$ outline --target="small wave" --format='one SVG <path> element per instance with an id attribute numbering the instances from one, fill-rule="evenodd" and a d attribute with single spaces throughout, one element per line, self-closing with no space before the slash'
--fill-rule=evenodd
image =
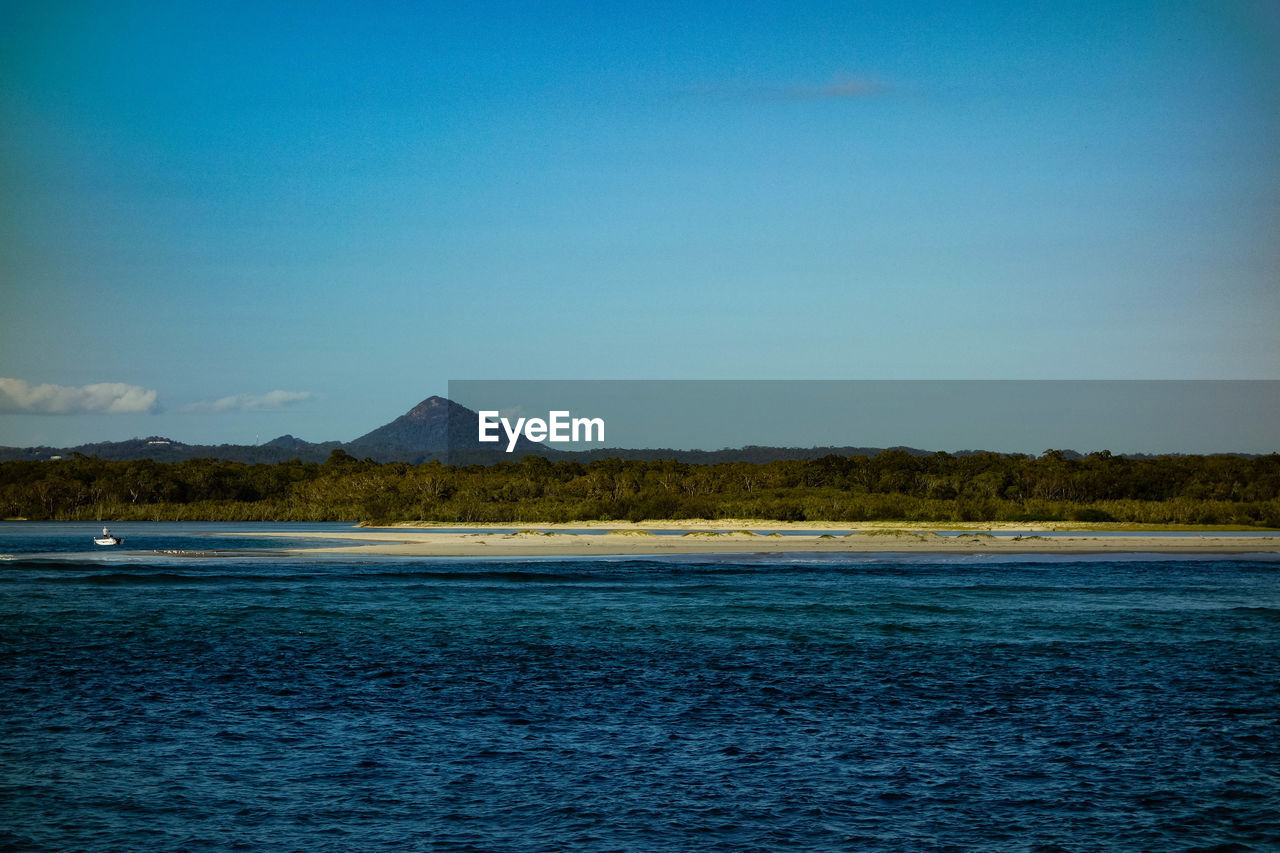
<path id="1" fill-rule="evenodd" d="M 373 573 L 365 576 L 389 579 L 456 581 L 463 582 L 549 583 L 580 582 L 617 578 L 616 573 L 594 572 L 572 572 L 526 571 L 510 570 L 506 571 L 430 570 L 419 571 L 397 571 Z"/>
<path id="2" fill-rule="evenodd" d="M 1258 616 L 1270 619 L 1280 619 L 1280 607 L 1275 607 L 1263 605 L 1243 605 L 1230 608 L 1228 612 Z"/>
<path id="3" fill-rule="evenodd" d="M 114 585 L 145 584 L 176 584 L 198 582 L 207 582 L 208 577 L 193 576 L 176 573 L 155 573 L 139 574 L 123 572 L 115 572 L 106 574 L 67 576 L 57 579 L 62 582 L 109 586 Z"/>
<path id="4" fill-rule="evenodd" d="M 872 628 L 884 634 L 920 634 L 929 632 L 933 630 L 931 626 L 915 623 L 891 622 L 881 622 L 871 625 Z"/>
<path id="5" fill-rule="evenodd" d="M 166 571 L 145 571 L 146 567 L 138 567 L 143 571 L 116 571 L 91 574 L 62 574 L 42 579 L 47 582 L 59 584 L 81 584 L 101 586 L 138 585 L 214 585 L 292 582 L 316 579 L 316 575 L 237 573 L 190 573 Z"/>
<path id="6" fill-rule="evenodd" d="M 923 603 L 891 601 L 884 604 L 882 609 L 907 613 L 932 614 L 952 614 L 964 612 L 963 608 L 941 605 Z"/>

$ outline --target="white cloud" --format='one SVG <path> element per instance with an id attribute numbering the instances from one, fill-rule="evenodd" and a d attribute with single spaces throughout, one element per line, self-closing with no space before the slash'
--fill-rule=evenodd
<path id="1" fill-rule="evenodd" d="M 184 407 L 184 411 L 190 412 L 209 413 L 274 410 L 286 408 L 311 398 L 312 392 L 273 390 L 264 394 L 255 395 L 244 394 L 224 397 L 217 400 L 197 402 Z"/>
<path id="2" fill-rule="evenodd" d="M 68 415 L 90 413 L 102 413 L 117 414 L 154 412 L 157 406 L 157 391 L 120 383 L 99 383 L 76 387 L 47 384 L 31 385 L 22 379 L 0 378 L 0 413 L 15 414 Z"/>

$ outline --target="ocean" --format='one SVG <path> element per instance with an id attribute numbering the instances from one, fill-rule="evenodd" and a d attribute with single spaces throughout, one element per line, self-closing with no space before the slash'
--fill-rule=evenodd
<path id="1" fill-rule="evenodd" d="M 616 851 L 941 850 L 1280 850 L 1280 557 L 803 555 L 520 559 L 294 557 L 279 550 L 331 525 L 268 525 L 292 536 L 252 541 L 231 535 L 251 525 L 120 524 L 121 548 L 92 550 L 93 525 L 0 523 L 0 849 L 17 851 L 230 850 Z"/>

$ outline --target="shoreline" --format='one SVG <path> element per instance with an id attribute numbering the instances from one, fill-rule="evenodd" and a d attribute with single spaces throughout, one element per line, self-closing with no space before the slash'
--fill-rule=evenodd
<path id="1" fill-rule="evenodd" d="M 910 527 L 857 524 L 854 533 L 835 535 L 822 530 L 851 530 L 851 524 L 728 522 L 637 524 L 600 522 L 559 525 L 437 525 L 455 532 L 436 532 L 419 525 L 376 528 L 364 527 L 348 532 L 313 532 L 304 535 L 309 539 L 350 543 L 286 549 L 293 554 L 340 554 L 415 557 L 645 556 L 699 554 L 842 553 L 1029 554 L 1129 554 L 1138 553 L 1199 554 L 1280 553 L 1280 531 L 1273 536 L 1243 537 L 1191 531 L 1184 537 L 1129 535 L 1089 535 L 1106 531 L 1080 529 L 1067 536 L 993 536 L 985 530 L 1051 531 L 1062 527 L 1011 524 L 990 525 L 959 535 L 943 536 L 918 524 Z M 756 533 L 754 530 L 804 530 L 806 533 Z M 657 529 L 687 531 L 682 535 L 649 533 Z M 560 530 L 605 529 L 604 533 L 560 532 Z M 935 529 L 963 529 L 956 525 L 935 525 Z M 281 536 L 278 531 L 242 535 Z"/>
<path id="2" fill-rule="evenodd" d="M 963 531 L 1098 532 L 1130 531 L 1136 534 L 1162 532 L 1204 534 L 1263 531 L 1280 537 L 1280 529 L 1238 525 L 1181 525 L 1131 522 L 1019 521 L 985 521 L 965 522 L 943 521 L 783 521 L 752 519 L 665 519 L 638 522 L 590 520 L 567 522 L 452 522 L 411 521 L 382 524 L 360 522 L 356 528 L 378 531 L 401 530 L 465 529 L 478 531 L 519 529 L 560 531 L 587 529 L 618 530 L 790 530 L 839 531 L 862 530 Z"/>

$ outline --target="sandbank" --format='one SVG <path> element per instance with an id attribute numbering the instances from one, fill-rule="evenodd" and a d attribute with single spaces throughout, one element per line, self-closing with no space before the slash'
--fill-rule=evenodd
<path id="1" fill-rule="evenodd" d="M 649 555 L 806 553 L 1080 554 L 1135 553 L 1200 554 L 1280 553 L 1280 532 L 1273 536 L 1233 536 L 1212 532 L 1191 532 L 1177 536 L 1157 536 L 1127 530 L 1121 535 L 1097 535 L 1101 531 L 1080 529 L 1065 535 L 1038 536 L 1028 524 L 984 525 L 985 530 L 1015 530 L 1024 535 L 998 537 L 979 529 L 959 535 L 940 535 L 925 525 L 901 526 L 721 521 L 628 524 L 616 522 L 493 526 L 452 525 L 447 532 L 421 528 L 361 528 L 346 532 L 305 533 L 309 540 L 335 540 L 335 545 L 290 549 L 293 554 L 313 553 L 416 557 L 644 556 Z M 959 526 L 939 524 L 933 528 L 955 531 Z M 602 533 L 563 532 L 604 528 Z M 652 534 L 657 529 L 682 532 Z M 288 533 L 262 533 L 277 537 Z"/>

